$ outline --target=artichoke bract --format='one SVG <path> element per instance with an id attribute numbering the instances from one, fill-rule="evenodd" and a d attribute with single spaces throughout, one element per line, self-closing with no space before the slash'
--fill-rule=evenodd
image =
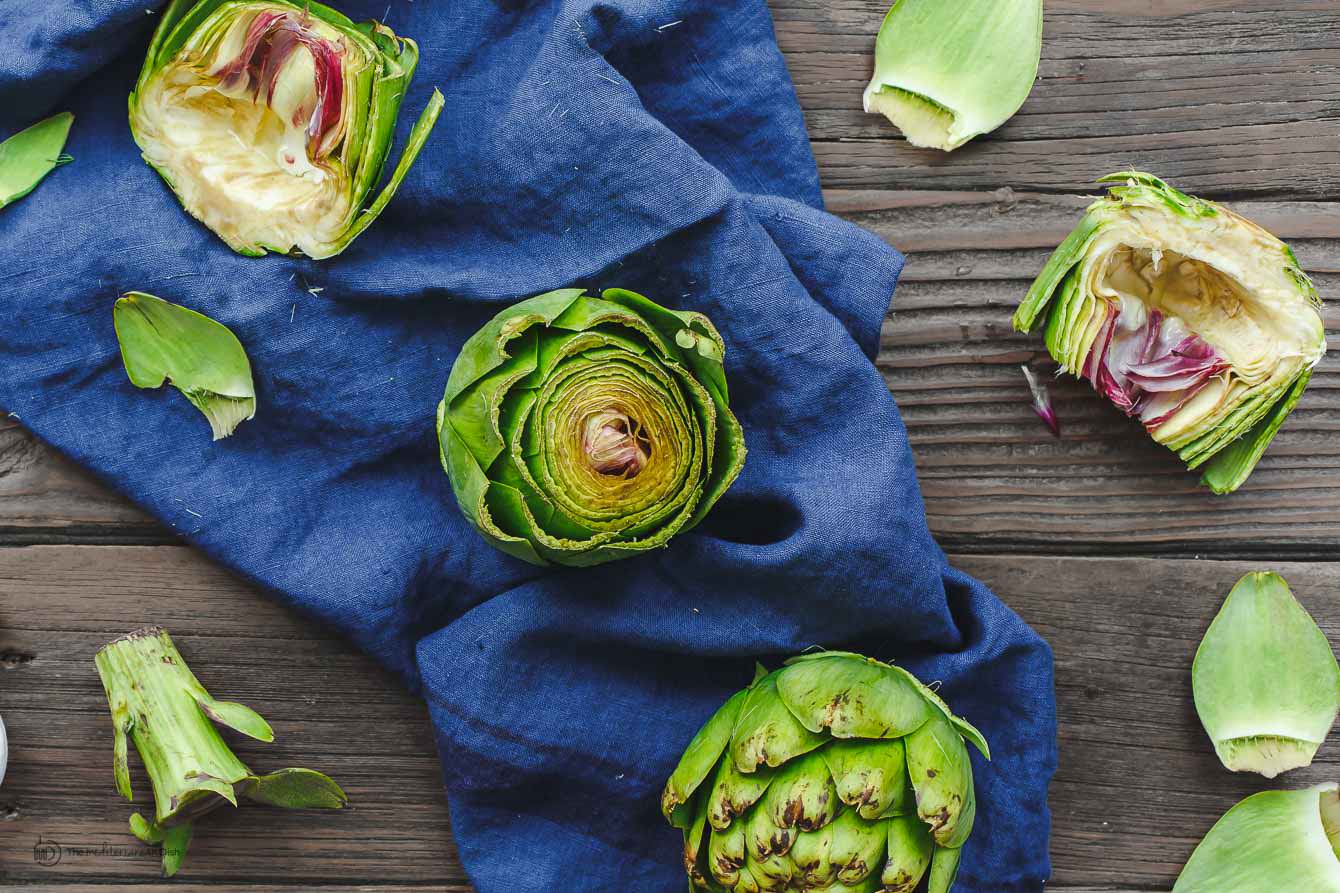
<path id="1" fill-rule="evenodd" d="M 595 565 L 663 546 L 675 535 L 696 526 L 738 476 L 746 453 L 741 426 L 729 408 L 722 338 L 706 315 L 669 310 L 633 292 L 613 288 L 596 297 L 568 288 L 531 298 L 504 310 L 465 343 L 452 368 L 436 418 L 441 458 L 463 513 L 492 545 L 534 564 Z"/>
<path id="2" fill-rule="evenodd" d="M 692 888 L 717 893 L 756 893 L 760 891 L 910 893 L 926 878 L 929 893 L 950 891 L 977 811 L 969 741 L 989 759 L 988 744 L 977 729 L 954 714 L 936 694 L 902 668 L 846 652 L 823 652 L 794 658 L 772 674 L 760 667 L 752 685 L 728 699 L 692 740 L 661 795 L 666 820 L 684 832 L 684 863 Z"/>
<path id="3" fill-rule="evenodd" d="M 131 130 L 147 162 L 161 174 L 186 209 L 241 254 L 256 256 L 272 251 L 326 258 L 342 252 L 385 208 L 422 148 L 444 104 L 436 90 L 416 124 L 385 188 L 372 198 L 389 155 L 402 100 L 418 62 L 417 44 L 377 22 L 356 23 L 323 4 L 280 0 L 173 0 L 164 11 L 129 103 Z"/>
<path id="4" fill-rule="evenodd" d="M 292 767 L 259 777 L 237 758 L 213 724 L 218 723 L 256 740 L 272 743 L 275 734 L 267 721 L 243 704 L 218 700 L 209 694 L 186 664 L 166 630 L 150 626 L 130 633 L 101 648 L 94 659 L 108 700 L 114 727 L 114 771 L 117 790 L 132 802 L 127 742 L 133 740 L 153 787 L 155 809 L 151 819 L 134 812 L 129 823 L 132 833 L 145 843 L 161 845 L 164 874 L 172 877 L 181 867 L 197 818 L 223 805 L 238 806 L 239 797 L 277 807 L 338 809 L 348 804 L 345 794 L 331 778 L 313 770 Z"/>
<path id="5" fill-rule="evenodd" d="M 885 17 L 876 41 L 874 74 L 862 98 L 865 112 L 884 114 L 914 146 L 951 151 L 979 135 L 995 130 L 1016 113 L 1030 94 L 1037 76 L 1042 46 L 1043 0 L 897 0 Z"/>
<path id="6" fill-rule="evenodd" d="M 1047 350 L 1066 372 L 1089 379 L 1095 389 L 1128 415 L 1139 419 L 1155 441 L 1172 449 L 1192 470 L 1204 468 L 1202 483 L 1221 495 L 1238 489 L 1246 480 L 1302 394 L 1327 347 L 1318 294 L 1287 244 L 1221 205 L 1185 195 L 1151 174 L 1129 171 L 1106 176 L 1110 194 L 1091 205 L 1080 223 L 1051 257 L 1014 316 L 1014 328 L 1027 333 L 1044 327 Z"/>
<path id="7" fill-rule="evenodd" d="M 0 142 L 0 210 L 30 193 L 42 180 L 56 168 L 73 160 L 63 149 L 74 119 L 71 113 L 65 112 L 51 116 Z"/>
<path id="8" fill-rule="evenodd" d="M 1326 637 L 1281 577 L 1273 573 L 1252 573 L 1243 577 L 1234 587 L 1198 649 L 1193 666 L 1193 690 L 1197 712 L 1225 767 L 1233 771 L 1253 771 L 1270 779 L 1283 772 L 1309 765 L 1326 739 L 1340 711 L 1340 667 Z"/>
<path id="9" fill-rule="evenodd" d="M 1340 785 L 1326 784 L 1303 790 L 1262 792 L 1245 799 L 1224 815 L 1195 850 L 1176 883 L 1172 893 L 1340 893 Z"/>

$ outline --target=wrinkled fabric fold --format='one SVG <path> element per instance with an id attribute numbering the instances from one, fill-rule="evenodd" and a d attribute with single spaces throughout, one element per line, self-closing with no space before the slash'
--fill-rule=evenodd
<path id="1" fill-rule="evenodd" d="M 755 658 L 771 666 L 809 646 L 843 647 L 903 663 L 987 734 L 995 761 L 975 759 L 980 811 L 956 889 L 966 893 L 1039 892 L 1048 873 L 1046 789 L 1056 762 L 1052 664 L 1047 646 L 980 584 L 951 568 L 929 534 L 905 430 L 874 357 L 903 258 L 871 234 L 825 214 L 802 117 L 763 0 L 477 0 L 340 4 L 354 19 L 379 18 L 420 44 L 423 57 L 405 106 L 420 109 L 436 85 L 448 98 L 439 126 L 387 212 L 349 249 L 333 261 L 240 257 L 183 212 L 129 138 L 125 103 L 154 22 L 140 2 L 53 0 L 40 16 L 0 9 L 0 123 L 9 133 L 58 108 L 77 114 L 67 149 L 76 158 L 0 217 L 0 255 L 12 299 L 0 339 L 0 406 L 199 547 L 284 602 L 340 630 L 426 699 L 439 742 L 461 858 L 479 891 L 683 891 L 679 838 L 658 814 L 658 791 L 690 737 L 727 695 L 748 683 Z M 433 412 L 460 344 L 507 302 L 570 285 L 631 288 L 669 306 L 706 312 L 725 336 L 731 397 L 751 450 L 742 477 L 700 527 L 650 556 L 588 570 L 536 569 L 492 550 L 459 515 L 436 455 Z M 169 392 L 139 392 L 125 379 L 111 318 L 116 296 L 145 290 L 223 321 L 246 344 L 256 377 L 257 417 L 215 445 L 191 407 Z"/>

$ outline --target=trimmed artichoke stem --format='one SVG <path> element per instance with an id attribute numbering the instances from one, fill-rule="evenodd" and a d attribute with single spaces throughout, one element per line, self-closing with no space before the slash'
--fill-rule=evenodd
<path id="1" fill-rule="evenodd" d="M 235 756 L 199 706 L 196 693 L 205 692 L 163 628 L 150 627 L 131 632 L 101 649 L 94 658 L 106 692 L 116 728 L 116 776 L 121 793 L 130 799 L 125 735 L 132 737 L 152 785 L 157 807 L 154 821 L 158 824 L 176 824 L 202 814 L 226 802 L 218 792 L 201 786 L 210 782 L 232 784 L 250 775 L 248 768 Z"/>
<path id="2" fill-rule="evenodd" d="M 599 474 L 630 479 L 637 476 L 645 467 L 651 456 L 651 444 L 638 422 L 622 412 L 611 409 L 593 413 L 587 417 L 584 424 L 583 449 L 589 464 Z"/>

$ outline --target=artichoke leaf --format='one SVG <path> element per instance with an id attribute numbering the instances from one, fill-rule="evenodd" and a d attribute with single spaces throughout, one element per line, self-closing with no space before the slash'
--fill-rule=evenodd
<path id="1" fill-rule="evenodd" d="M 918 814 L 923 821 L 930 825 L 936 842 L 942 847 L 957 848 L 966 841 L 974 822 L 976 806 L 972 769 L 966 746 L 956 727 L 944 716 L 936 715 L 923 726 L 908 736 L 905 743 L 909 772 L 916 795 Z"/>
<path id="2" fill-rule="evenodd" d="M 30 193 L 53 169 L 74 160 L 63 151 L 73 119 L 72 113 L 63 112 L 42 120 L 0 142 L 0 210 Z"/>
<path id="3" fill-rule="evenodd" d="M 694 736 L 666 785 L 662 795 L 662 812 L 675 827 L 684 827 L 676 822 L 675 813 L 678 807 L 686 803 L 712 771 L 729 743 L 730 737 L 746 695 L 746 691 L 741 691 L 730 697 Z"/>
<path id="4" fill-rule="evenodd" d="M 114 322 L 125 368 L 133 386 L 155 390 L 167 380 L 207 417 L 215 440 L 230 436 L 240 422 L 255 416 L 256 398 L 249 360 L 239 340 L 227 327 L 195 311 L 138 291 L 120 297 L 114 307 Z"/>
<path id="5" fill-rule="evenodd" d="M 930 867 L 935 846 L 928 827 L 915 816 L 903 816 L 890 819 L 888 823 L 888 857 L 881 877 L 886 893 L 913 893 Z"/>
<path id="6" fill-rule="evenodd" d="M 1249 573 L 1236 584 L 1200 644 L 1193 665 L 1193 691 L 1198 714 L 1225 767 L 1233 771 L 1253 771 L 1271 779 L 1280 773 L 1309 765 L 1340 714 L 1340 669 L 1328 640 L 1279 575 L 1272 573 Z"/>
<path id="7" fill-rule="evenodd" d="M 914 146 L 952 151 L 978 135 L 988 133 L 1007 121 L 1023 104 L 1033 87 L 1042 53 L 1042 0 L 961 0 L 952 4 L 936 0 L 896 0 L 884 20 L 876 41 L 874 74 L 862 99 L 867 112 L 884 114 Z"/>
<path id="8" fill-rule="evenodd" d="M 778 679 L 785 670 L 773 673 L 756 683 L 749 691 L 732 735 L 729 754 L 739 772 L 750 773 L 763 766 L 775 768 L 790 760 L 814 750 L 823 745 L 828 737 L 812 731 L 802 725 L 784 703 L 778 692 Z"/>
<path id="9" fill-rule="evenodd" d="M 926 722 L 933 712 L 916 684 L 903 674 L 889 672 L 889 667 L 879 662 L 837 654 L 823 659 L 792 664 L 781 670 L 776 686 L 783 702 L 806 729 L 817 733 L 827 729 L 837 738 L 894 738 L 906 735 Z"/>

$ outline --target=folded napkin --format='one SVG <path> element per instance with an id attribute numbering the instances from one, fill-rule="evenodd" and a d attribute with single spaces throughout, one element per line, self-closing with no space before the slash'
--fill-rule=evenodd
<path id="1" fill-rule="evenodd" d="M 726 696 L 748 683 L 756 658 L 771 667 L 808 646 L 843 647 L 904 663 L 990 738 L 995 761 L 976 760 L 980 810 L 956 889 L 968 893 L 1039 891 L 1048 874 L 1046 789 L 1056 761 L 1052 666 L 1048 647 L 980 584 L 949 567 L 928 531 L 905 430 L 873 356 L 903 259 L 875 237 L 826 214 L 802 118 L 764 0 L 384 0 L 339 4 L 353 19 L 378 18 L 421 44 L 422 62 L 404 107 L 397 146 L 435 84 L 447 95 L 442 120 L 388 211 L 344 254 L 330 261 L 240 257 L 189 216 L 140 156 L 128 130 L 125 105 L 155 21 L 144 0 L 52 0 L 0 8 L 0 130 L 8 134 L 57 109 L 77 115 L 67 149 L 76 159 L 0 216 L 7 322 L 0 330 L 0 403 L 43 439 L 95 472 L 197 546 L 287 603 L 339 629 L 426 699 L 437 733 L 461 858 L 480 893 L 681 893 L 680 837 L 659 816 L 658 791 L 689 739 Z M 461 517 L 438 461 L 433 416 L 455 354 L 467 337 L 508 302 L 569 285 L 632 288 L 668 305 L 707 312 L 725 336 L 732 402 L 750 446 L 744 474 L 701 527 L 654 554 L 589 570 L 537 569 L 492 550 Z M 256 373 L 259 413 L 230 439 L 211 444 L 206 422 L 176 391 L 139 392 L 126 380 L 112 323 L 113 299 L 134 288 L 198 309 L 231 327 L 247 347 Z"/>

